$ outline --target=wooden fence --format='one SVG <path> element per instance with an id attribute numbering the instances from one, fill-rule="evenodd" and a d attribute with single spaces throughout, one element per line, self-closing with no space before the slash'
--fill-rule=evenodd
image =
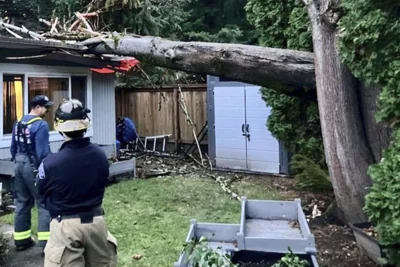
<path id="1" fill-rule="evenodd" d="M 178 101 L 180 94 L 177 88 L 172 86 L 168 86 L 159 90 L 151 88 L 117 88 L 116 93 L 116 113 L 117 117 L 128 117 L 132 119 L 136 125 L 137 131 L 140 136 L 151 136 L 169 134 L 173 135 L 168 140 L 176 144 L 179 142 L 184 144 L 193 142 L 194 138 L 192 128 L 188 122 Z M 195 85 L 185 85 L 181 87 L 182 95 L 187 107 L 188 112 L 193 121 L 196 126 L 196 133 L 200 132 L 207 119 L 207 89 L 206 84 L 197 84 Z M 164 100 L 161 96 L 160 91 L 165 98 Z M 208 143 L 205 139 L 203 143 Z"/>

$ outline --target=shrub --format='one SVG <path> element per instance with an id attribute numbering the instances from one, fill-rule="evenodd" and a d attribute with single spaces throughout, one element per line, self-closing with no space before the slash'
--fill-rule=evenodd
<path id="1" fill-rule="evenodd" d="M 369 216 L 370 222 L 374 224 L 378 233 L 380 243 L 384 248 L 384 252 L 393 263 L 400 263 L 400 251 L 397 246 L 400 242 L 400 178 L 398 170 L 400 170 L 400 129 L 396 133 L 391 147 L 386 150 L 380 163 L 370 167 L 369 174 L 372 178 L 374 183 L 366 197 L 366 205 L 364 209 Z"/>
<path id="2" fill-rule="evenodd" d="M 294 172 L 295 172 L 296 186 L 302 189 L 307 189 L 315 191 L 330 191 L 333 189 L 332 186 L 328 171 L 322 168 L 312 160 L 302 155 L 297 154 L 293 156 L 290 165 Z"/>

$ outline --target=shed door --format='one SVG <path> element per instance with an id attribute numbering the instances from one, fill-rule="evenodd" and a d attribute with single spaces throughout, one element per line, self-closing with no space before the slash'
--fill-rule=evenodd
<path id="1" fill-rule="evenodd" d="M 271 112 L 270 107 L 267 107 L 265 102 L 262 98 L 259 86 L 245 86 L 246 112 L 246 122 L 250 136 L 247 138 L 247 164 L 248 170 L 257 172 L 276 173 L 280 173 L 280 164 L 279 141 L 272 136 L 267 127 L 266 124 L 267 119 Z"/>
<path id="2" fill-rule="evenodd" d="M 242 134 L 242 126 L 245 122 L 245 100 L 244 96 L 245 90 L 245 86 L 239 87 L 214 87 L 215 127 L 215 140 L 216 166 L 219 168 L 246 170 L 246 140 Z"/>

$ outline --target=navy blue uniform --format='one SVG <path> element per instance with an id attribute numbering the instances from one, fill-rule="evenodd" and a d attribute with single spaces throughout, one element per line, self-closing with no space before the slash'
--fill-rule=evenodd
<path id="1" fill-rule="evenodd" d="M 25 246 L 31 243 L 31 210 L 36 202 L 38 210 L 38 239 L 40 247 L 45 247 L 46 243 L 49 238 L 49 228 L 50 216 L 41 203 L 42 201 L 35 187 L 35 173 L 41 161 L 50 154 L 48 123 L 37 116 L 27 114 L 20 121 L 15 123 L 13 128 L 10 152 L 13 160 L 16 164 L 15 171 L 15 178 L 13 182 L 14 192 L 14 196 L 16 199 L 16 205 L 14 231 L 14 240 L 16 247 Z M 22 126 L 25 122 L 26 128 Z"/>
<path id="2" fill-rule="evenodd" d="M 38 178 L 37 185 L 39 193 L 43 198 L 43 202 L 47 210 L 49 210 L 51 217 L 54 218 L 60 215 L 74 215 L 92 210 L 102 205 L 105 188 L 109 174 L 109 164 L 105 153 L 100 146 L 91 143 L 89 138 L 82 138 L 64 142 L 58 153 L 52 154 L 44 159 L 38 170 Z"/>

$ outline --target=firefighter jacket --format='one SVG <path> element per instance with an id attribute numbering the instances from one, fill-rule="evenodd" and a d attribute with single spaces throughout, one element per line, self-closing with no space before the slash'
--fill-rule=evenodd
<path id="1" fill-rule="evenodd" d="M 74 215 L 82 212 L 86 212 L 102 205 L 105 188 L 109 174 L 109 163 L 105 153 L 100 146 L 91 143 L 89 138 L 82 138 L 64 142 L 59 151 L 46 157 L 38 169 L 37 185 L 39 194 L 43 196 L 43 201 L 46 209 L 49 210 L 51 217 L 55 218 L 59 215 Z"/>
<path id="2" fill-rule="evenodd" d="M 37 168 L 42 160 L 47 157 L 51 153 L 49 141 L 49 130 L 47 122 L 41 119 L 40 117 L 28 114 L 28 115 L 23 116 L 21 120 L 16 122 L 13 128 L 11 145 L 10 150 L 13 161 L 17 154 L 21 154 L 29 156 L 34 162 L 35 167 Z"/>

